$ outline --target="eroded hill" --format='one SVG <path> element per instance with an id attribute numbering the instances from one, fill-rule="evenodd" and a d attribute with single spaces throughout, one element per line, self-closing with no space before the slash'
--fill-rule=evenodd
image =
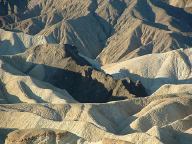
<path id="1" fill-rule="evenodd" d="M 192 21 L 192 0 L 78 0 L 0 0 L 0 144 L 38 144 L 42 143 L 49 144 L 146 144 L 191 144 L 192 138 Z"/>

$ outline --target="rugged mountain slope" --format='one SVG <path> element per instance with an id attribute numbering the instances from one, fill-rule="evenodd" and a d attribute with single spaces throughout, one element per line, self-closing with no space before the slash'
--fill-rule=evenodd
<path id="1" fill-rule="evenodd" d="M 18 33 L 14 32 L 6 31 L 2 29 L 0 29 L 0 55 L 8 55 L 15 54 L 23 52 L 28 48 L 32 46 L 36 46 L 40 44 L 45 44 L 49 42 L 51 42 L 52 41 L 47 39 L 43 36 L 33 36 L 22 33 Z"/>
<path id="2" fill-rule="evenodd" d="M 37 80 L 28 76 L 27 76 L 13 67 L 2 60 L 0 60 L 0 71 L 1 69 L 0 78 L 0 84 L 1 88 L 0 89 L 1 94 L 0 99 L 0 103 L 4 104 L 25 103 L 53 103 L 60 104 L 58 103 L 76 102 L 65 90 L 61 89 L 55 87 L 50 84 L 43 81 Z"/>
<path id="3" fill-rule="evenodd" d="M 56 131 L 56 132 L 52 130 L 42 129 L 38 129 L 40 130 L 30 130 L 16 131 L 10 134 L 9 134 L 8 138 L 5 143 L 9 144 L 13 143 L 17 143 L 24 144 L 29 142 L 30 141 L 32 143 L 38 143 L 44 141 L 46 141 L 46 143 L 54 144 L 59 143 L 77 143 L 79 141 L 86 141 L 73 134 L 66 131 Z M 47 138 L 48 136 L 48 140 Z"/>
<path id="4" fill-rule="evenodd" d="M 152 94 L 154 95 L 158 95 L 171 94 L 179 94 L 177 93 L 182 94 L 190 94 L 192 93 L 191 88 L 191 83 L 189 84 L 178 84 L 180 85 L 172 84 L 166 84 L 161 87 L 156 91 Z"/>
<path id="5" fill-rule="evenodd" d="M 77 100 L 81 102 L 105 102 L 117 99 L 121 99 L 133 97 L 134 95 L 139 96 L 146 96 L 144 88 L 134 86 L 134 83 L 130 83 L 126 80 L 115 80 L 109 75 L 104 74 L 104 73 L 92 68 L 90 64 L 82 57 L 79 56 L 76 47 L 68 45 L 40 45 L 36 47 L 33 47 L 25 52 L 25 53 L 14 56 L 10 56 L 4 57 L 6 61 L 21 71 L 26 74 L 34 77 L 40 80 L 48 82 L 61 89 L 65 89 Z M 135 90 L 138 89 L 139 91 Z M 110 97 L 115 96 L 117 97 Z"/>
<path id="6" fill-rule="evenodd" d="M 157 1 L 157 0 L 112 0 L 111 1 L 105 0 L 88 0 L 81 2 L 68 0 L 62 1 L 57 1 L 51 0 L 47 1 L 43 0 L 36 2 L 36 0 L 31 0 L 27 5 L 26 13 L 21 13 L 13 14 L 2 17 L 1 16 L 3 28 L 14 31 L 21 31 L 31 35 L 42 34 L 54 40 L 53 43 L 58 42 L 71 44 L 76 46 L 81 53 L 91 58 L 97 58 L 103 64 L 120 61 L 147 54 L 165 52 L 175 49 L 182 48 L 188 48 L 192 46 L 191 39 L 191 23 L 192 25 L 191 14 L 177 7 L 179 5 L 172 2 L 165 2 L 162 0 Z"/>
<path id="7" fill-rule="evenodd" d="M 175 7 L 184 8 L 185 11 L 186 9 L 186 11 L 191 13 L 192 12 L 192 8 L 191 1 L 189 0 L 163 0 L 166 2 L 171 5 Z"/>
<path id="8" fill-rule="evenodd" d="M 96 18 L 100 18 L 97 15 L 93 14 L 88 14 L 88 15 L 72 20 L 62 21 L 54 25 L 47 29 L 42 30 L 39 34 L 44 36 L 48 39 L 52 39 L 56 41 L 56 43 L 65 44 L 72 44 L 78 47 L 80 52 L 87 56 L 91 58 L 94 58 L 101 52 L 107 38 L 107 35 L 103 29 L 103 28 L 98 22 Z M 107 22 L 103 24 L 107 25 Z M 81 27 L 78 26 L 81 25 Z"/>
<path id="9" fill-rule="evenodd" d="M 128 76 L 135 80 L 140 80 L 144 86 L 147 90 L 148 94 L 151 94 L 161 86 L 165 84 L 181 84 L 192 83 L 192 72 L 191 74 L 192 66 L 192 53 L 191 49 L 184 50 L 180 49 L 182 50 L 176 50 L 165 53 L 157 54 L 147 55 L 129 60 L 117 63 L 106 65 L 101 68 L 106 72 L 106 73 L 111 74 L 115 77 L 123 78 Z"/>
<path id="10" fill-rule="evenodd" d="M 0 120 L 2 128 L 11 130 L 12 131 L 16 128 L 22 129 L 37 128 L 44 128 L 59 129 L 63 131 L 68 131 L 89 142 L 98 142 L 105 138 L 110 138 L 122 140 L 134 143 L 162 143 L 168 144 L 173 142 L 180 143 L 190 143 L 191 139 L 191 133 L 185 134 L 191 127 L 191 95 L 182 96 L 182 95 L 164 95 L 160 96 L 154 96 L 147 98 L 135 99 L 118 102 L 114 102 L 106 104 L 77 104 L 55 105 L 28 105 L 30 104 L 7 105 L 1 106 L 1 114 L 2 116 Z M 21 130 L 20 135 L 24 134 L 23 139 L 30 137 L 32 138 L 33 134 L 30 135 L 31 131 L 26 132 Z M 31 106 L 37 110 L 41 109 L 41 113 L 36 113 L 29 111 L 25 111 Z M 18 141 L 20 137 L 15 137 L 14 133 L 9 136 L 7 141 L 13 139 L 13 138 Z M 39 133 L 43 131 L 37 131 L 35 138 L 44 141 L 42 137 Z M 169 129 L 168 135 L 164 135 L 163 131 L 163 130 Z M 52 135 L 47 135 L 50 139 L 54 138 L 54 134 Z M 111 132 L 123 135 L 121 136 L 112 134 Z M 54 111 L 46 111 L 47 107 Z M 9 123 L 5 123 L 8 119 L 12 119 Z M 15 111 L 11 113 L 10 109 L 15 109 Z M 75 140 L 75 138 L 69 138 L 69 140 Z M 161 131 L 158 136 L 155 134 Z M 176 135 L 178 139 L 174 139 Z M 1 132 L 5 132 L 5 130 Z"/>
<path id="11" fill-rule="evenodd" d="M 79 0 L 0 0 L 0 143 L 13 144 L 67 144 L 183 144 L 191 144 L 192 138 L 192 53 L 192 19 L 191 0 Z"/>
<path id="12" fill-rule="evenodd" d="M 190 35 L 191 29 L 191 14 L 186 12 L 181 9 L 174 7 L 160 1 L 154 0 L 139 0 L 137 1 L 131 1 L 130 5 L 128 5 L 127 9 L 123 12 L 116 25 L 115 28 L 116 33 L 109 38 L 107 42 L 107 45 L 98 57 L 98 59 L 102 65 L 109 63 L 121 61 L 135 57 L 140 56 L 147 54 L 154 53 L 166 52 L 172 50 L 180 48 L 188 48 L 191 44 L 191 33 Z"/>

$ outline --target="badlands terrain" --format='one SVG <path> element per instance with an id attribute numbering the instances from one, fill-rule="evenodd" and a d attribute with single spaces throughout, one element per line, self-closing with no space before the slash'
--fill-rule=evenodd
<path id="1" fill-rule="evenodd" d="M 192 144 L 192 139 L 192 14 L 192 0 L 186 0 L 0 0 L 0 144 L 126 144 Z"/>

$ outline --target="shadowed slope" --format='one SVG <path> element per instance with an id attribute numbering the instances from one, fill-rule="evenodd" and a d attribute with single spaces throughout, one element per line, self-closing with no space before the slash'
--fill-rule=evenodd
<path id="1" fill-rule="evenodd" d="M 41 80 L 48 82 L 60 88 L 65 89 L 77 100 L 81 102 L 105 102 L 113 100 L 123 99 L 133 97 L 133 95 L 129 91 L 129 87 L 133 86 L 132 89 L 135 89 L 134 83 L 130 83 L 125 80 L 114 80 L 111 76 L 92 68 L 90 64 L 83 58 L 78 55 L 78 52 L 76 47 L 68 45 L 39 45 L 41 46 L 34 47 L 28 50 L 24 53 L 19 55 L 8 57 L 4 57 L 5 60 L 15 67 L 23 72 Z M 143 87 L 138 88 L 145 92 Z M 147 96 L 144 92 L 142 96 Z M 137 97 L 137 93 L 133 93 L 136 95 Z"/>

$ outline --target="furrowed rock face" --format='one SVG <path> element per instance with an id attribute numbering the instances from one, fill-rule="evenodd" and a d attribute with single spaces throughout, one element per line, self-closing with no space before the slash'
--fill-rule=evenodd
<path id="1" fill-rule="evenodd" d="M 74 140 L 82 139 L 82 143 L 99 143 L 113 141 L 118 142 L 145 143 L 169 143 L 176 142 L 176 144 L 191 141 L 191 99 L 190 95 L 186 93 L 181 93 L 183 94 L 161 95 L 152 96 L 144 99 L 134 99 L 103 104 L 66 104 L 62 105 L 44 104 L 27 104 L 1 105 L 1 120 L 0 118 L 1 126 L 5 129 L 0 129 L 1 136 L 5 137 L 9 133 L 6 142 L 18 142 L 22 140 L 27 143 L 31 140 L 38 141 L 43 141 L 46 135 L 46 140 L 60 139 L 60 136 L 56 137 L 57 133 L 60 133 L 64 137 L 63 141 L 66 141 L 65 137 L 69 136 L 68 140 L 75 144 Z M 25 129 L 27 130 L 16 131 L 14 129 Z M 48 130 L 41 130 L 38 128 L 48 128 Z M 66 135 L 64 131 L 69 131 L 70 133 Z M 55 128 L 60 130 L 54 131 Z M 6 122 L 10 119 L 9 123 Z M 123 123 L 119 123 L 120 120 Z M 36 130 L 29 130 L 34 129 Z"/>
<path id="2" fill-rule="evenodd" d="M 170 52 L 158 54 L 147 55 L 129 60 L 117 63 L 106 65 L 102 67 L 102 68 L 105 72 L 110 74 L 117 78 L 131 77 L 133 81 L 134 80 L 140 80 L 141 82 L 144 86 L 149 95 L 150 94 L 151 94 L 157 90 L 162 86 L 165 84 L 191 84 L 192 80 L 192 75 L 191 71 L 192 65 L 192 53 L 191 49 L 181 50 L 183 49 L 179 50 L 171 51 Z"/>
<path id="3" fill-rule="evenodd" d="M 77 136 L 72 134 L 72 133 L 65 131 L 57 131 L 45 129 L 41 129 L 35 130 L 35 129 L 34 130 L 30 130 L 16 131 L 12 132 L 14 133 L 9 134 L 7 139 L 5 143 L 7 144 L 11 144 L 16 143 L 25 144 L 30 142 L 31 143 L 39 143 L 43 142 L 48 144 L 65 143 L 76 143 L 76 142 L 81 139 Z"/>
<path id="4" fill-rule="evenodd" d="M 47 1 L 43 0 L 37 2 L 36 0 L 29 0 L 26 5 L 26 9 L 24 13 L 11 14 L 1 17 L 2 28 L 13 31 L 21 31 L 27 34 L 34 35 L 43 35 L 52 43 L 70 44 L 75 45 L 82 54 L 91 58 L 97 58 L 102 65 L 120 61 L 148 54 L 165 52 L 181 48 L 188 48 L 192 46 L 191 39 L 191 23 L 192 25 L 191 14 L 183 8 L 190 9 L 190 1 L 179 1 L 175 0 L 171 1 L 158 0 L 142 0 L 144 1 L 136 0 L 110 0 L 112 1 L 104 0 L 88 0 L 81 2 L 68 0 L 64 1 L 57 1 L 51 0 Z"/>
<path id="5" fill-rule="evenodd" d="M 190 35 L 191 29 L 191 14 L 187 13 L 182 9 L 177 8 L 167 4 L 161 1 L 153 0 L 139 0 L 137 1 L 132 1 L 124 11 L 118 21 L 115 27 L 116 33 L 109 38 L 107 42 L 107 45 L 99 55 L 97 58 L 99 62 L 103 65 L 116 62 L 122 61 L 136 57 L 148 54 L 165 52 L 180 48 L 187 48 L 191 46 L 191 33 Z"/>
<path id="6" fill-rule="evenodd" d="M 118 144 L 191 144 L 192 140 L 192 24 L 192 0 L 186 0 L 0 0 L 0 144 Z"/>
<path id="7" fill-rule="evenodd" d="M 124 80 L 117 80 L 113 79 L 113 77 L 91 67 L 91 65 L 82 57 L 78 55 L 78 52 L 76 47 L 69 45 L 40 45 L 29 49 L 24 53 L 14 56 L 9 57 L 5 57 L 8 63 L 9 63 L 24 73 L 34 77 L 42 81 L 48 82 L 57 87 L 61 89 L 66 89 L 74 98 L 80 102 L 105 102 L 117 99 L 123 99 L 130 98 L 136 96 L 146 96 L 144 87 L 138 87 L 133 83 L 128 82 L 130 81 Z M 139 91 L 144 92 L 139 95 Z M 135 92 L 132 94 L 130 93 Z"/>

